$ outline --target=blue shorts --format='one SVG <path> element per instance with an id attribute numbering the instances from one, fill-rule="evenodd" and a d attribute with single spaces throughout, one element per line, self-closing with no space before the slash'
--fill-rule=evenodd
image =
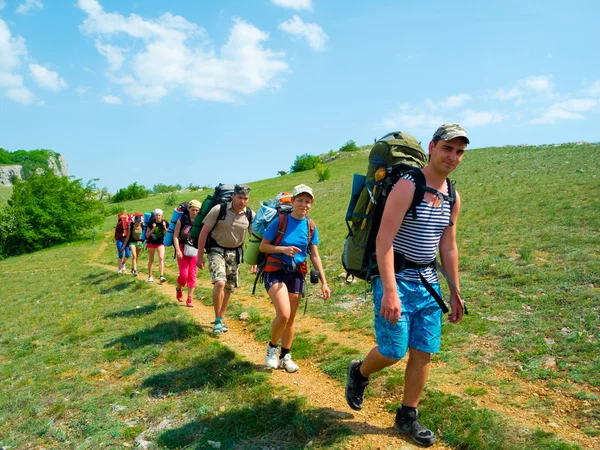
<path id="1" fill-rule="evenodd" d="M 408 347 L 427 353 L 438 353 L 441 345 L 442 317 L 442 311 L 437 303 L 422 283 L 406 281 L 396 279 L 398 293 L 401 301 L 401 319 L 395 324 L 380 316 L 381 302 L 383 294 L 383 288 L 381 278 L 376 276 L 372 283 L 372 287 L 374 303 L 376 341 L 380 352 L 385 357 L 397 360 L 403 358 L 406 354 Z M 432 283 L 433 288 L 441 295 L 439 283 Z"/>
<path id="2" fill-rule="evenodd" d="M 123 253 L 125 253 L 125 258 L 130 258 L 131 254 L 131 252 L 129 246 L 128 246 L 124 248 L 124 241 L 116 240 L 116 245 L 118 253 L 118 257 L 119 259 L 123 258 Z"/>
<path id="3" fill-rule="evenodd" d="M 303 274 L 297 271 L 291 272 L 287 272 L 283 270 L 272 272 L 264 272 L 264 283 L 267 293 L 274 284 L 283 283 L 287 286 L 288 293 L 293 294 L 302 294 L 304 290 L 305 279 Z"/>

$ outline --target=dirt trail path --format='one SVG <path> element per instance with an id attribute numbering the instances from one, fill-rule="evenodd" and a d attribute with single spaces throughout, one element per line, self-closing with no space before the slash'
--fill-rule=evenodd
<path id="1" fill-rule="evenodd" d="M 495 366 L 497 384 L 493 386 L 486 384 L 487 394 L 469 398 L 481 406 L 497 412 L 506 417 L 514 424 L 534 429 L 538 427 L 572 442 L 578 443 L 584 448 L 600 448 L 600 440 L 583 434 L 577 411 L 592 409 L 590 403 L 584 400 L 578 400 L 558 390 L 549 389 L 544 383 L 533 383 L 522 380 L 509 370 Z M 346 424 L 356 436 L 349 441 L 347 448 L 354 449 L 379 448 L 419 448 L 397 434 L 392 427 L 394 415 L 386 411 L 386 399 L 370 397 L 366 400 L 364 409 L 359 412 L 352 411 L 346 404 L 344 396 L 344 387 L 326 375 L 310 361 L 300 361 L 301 370 L 293 375 L 280 371 L 273 371 L 272 382 L 287 387 L 299 395 L 307 398 L 309 404 L 321 408 L 328 408 L 336 412 L 341 423 Z M 329 342 L 336 342 L 356 349 L 365 354 L 374 346 L 373 340 L 350 332 L 335 330 L 333 325 L 313 317 L 300 315 L 297 320 L 297 330 L 307 331 L 314 335 L 326 335 Z M 218 337 L 220 341 L 253 363 L 264 364 L 265 346 L 255 341 L 253 334 L 245 330 L 242 322 L 229 320 L 230 332 Z M 444 392 L 464 397 L 465 381 L 473 371 L 473 367 L 467 367 L 459 374 L 451 374 L 442 362 L 434 362 L 428 384 Z M 269 316 L 273 314 L 270 304 L 265 298 L 245 295 L 240 291 L 234 294 L 232 301 L 240 303 L 246 308 L 252 307 Z M 196 301 L 194 308 L 186 308 L 201 324 L 209 324 L 214 318 L 213 308 Z M 511 404 L 499 403 L 498 398 L 502 384 L 510 383 L 515 394 L 511 398 Z M 95 262 L 105 250 L 107 244 L 106 239 L 90 257 L 90 264 L 114 272 L 114 267 Z M 156 288 L 174 301 L 174 285 L 154 283 Z M 551 415 L 535 406 L 540 401 L 554 405 Z M 211 290 L 210 281 L 199 274 L 198 287 Z M 485 347 L 489 352 L 495 344 L 479 342 L 475 344 Z M 439 443 L 432 448 L 438 449 L 451 448 Z M 404 362 L 400 362 L 394 370 L 404 370 Z M 171 275 L 177 275 L 167 267 L 166 272 Z"/>

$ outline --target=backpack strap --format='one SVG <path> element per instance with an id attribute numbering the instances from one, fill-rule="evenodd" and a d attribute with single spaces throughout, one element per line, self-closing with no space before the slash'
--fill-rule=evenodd
<path id="1" fill-rule="evenodd" d="M 278 217 L 278 224 L 276 232 L 275 239 L 273 240 L 272 245 L 277 246 L 280 244 L 285 233 L 287 227 L 288 219 L 289 214 L 280 213 Z M 271 254 L 267 254 L 263 271 L 269 272 L 278 270 L 286 267 L 281 258 L 276 257 Z"/>
<path id="2" fill-rule="evenodd" d="M 407 174 L 410 174 L 413 178 L 415 186 L 415 190 L 412 202 L 407 212 L 407 214 L 411 213 L 414 220 L 417 216 L 416 207 L 421 204 L 421 203 L 424 198 L 426 187 L 426 181 L 425 177 L 422 172 L 418 167 L 407 172 Z"/>

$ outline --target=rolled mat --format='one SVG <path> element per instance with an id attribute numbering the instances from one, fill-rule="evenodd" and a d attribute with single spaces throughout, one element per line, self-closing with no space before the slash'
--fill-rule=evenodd
<path id="1" fill-rule="evenodd" d="M 141 237 L 142 240 L 146 240 L 146 232 L 148 224 L 149 221 L 151 216 L 151 212 L 145 212 L 143 216 L 143 229 Z"/>
<path id="2" fill-rule="evenodd" d="M 260 252 L 259 249 L 260 243 L 262 240 L 262 236 L 258 236 L 254 233 L 248 238 L 248 244 L 246 249 L 244 252 L 244 262 L 250 265 L 258 264 L 258 257 Z"/>
<path id="3" fill-rule="evenodd" d="M 173 245 L 174 232 L 178 219 L 183 215 L 183 211 L 178 208 L 175 208 L 173 213 L 171 219 L 168 229 L 163 242 L 165 246 L 169 246 Z"/>

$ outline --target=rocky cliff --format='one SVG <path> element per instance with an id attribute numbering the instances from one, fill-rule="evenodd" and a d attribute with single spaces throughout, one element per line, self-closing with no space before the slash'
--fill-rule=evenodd
<path id="1" fill-rule="evenodd" d="M 47 169 L 53 171 L 58 176 L 69 176 L 67 162 L 64 156 L 54 152 L 48 151 L 47 167 L 40 167 L 36 168 L 36 171 L 46 170 Z M 11 186 L 13 178 L 23 179 L 23 165 L 11 164 L 9 165 L 0 165 L 0 186 Z"/>

